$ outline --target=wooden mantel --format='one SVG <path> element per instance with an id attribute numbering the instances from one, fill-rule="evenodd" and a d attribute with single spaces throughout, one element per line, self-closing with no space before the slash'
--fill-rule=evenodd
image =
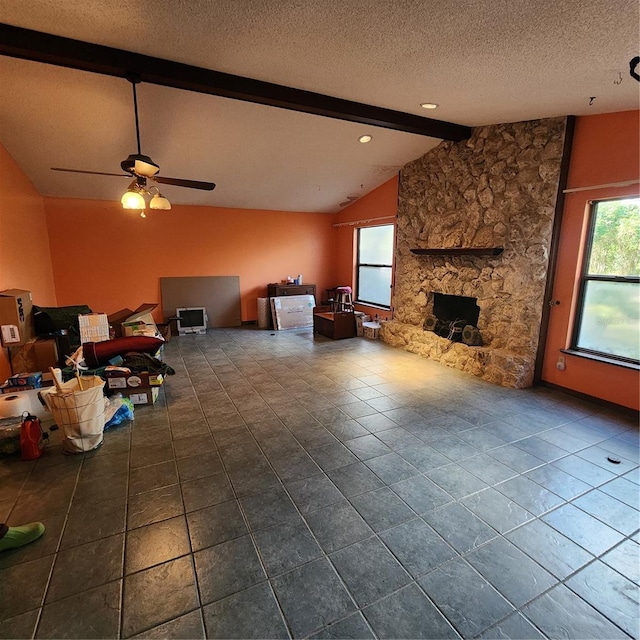
<path id="1" fill-rule="evenodd" d="M 421 256 L 427 255 L 438 256 L 444 256 L 449 255 L 453 256 L 460 255 L 491 256 L 496 256 L 501 254 L 505 248 L 501 247 L 489 247 L 485 248 L 481 247 L 457 247 L 455 248 L 429 248 L 425 249 L 417 248 L 409 249 L 413 254 Z"/>

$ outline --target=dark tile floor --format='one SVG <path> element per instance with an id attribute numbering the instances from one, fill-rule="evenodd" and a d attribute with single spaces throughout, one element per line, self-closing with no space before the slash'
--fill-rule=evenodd
<path id="1" fill-rule="evenodd" d="M 207 336 L 173 339 L 166 347 L 165 360 L 176 369 L 155 406 L 136 409 L 135 422 L 108 430 L 101 450 L 68 458 L 54 445 L 34 464 L 7 457 L 0 461 L 0 517 L 13 525 L 37 519 L 46 523 L 46 535 L 31 546 L 0 554 L 0 638 L 290 638 L 638 638 L 639 458 L 638 428 L 635 418 L 544 388 L 517 391 L 500 388 L 375 341 L 356 339 L 334 342 L 303 331 L 277 332 L 240 329 L 210 331 Z"/>

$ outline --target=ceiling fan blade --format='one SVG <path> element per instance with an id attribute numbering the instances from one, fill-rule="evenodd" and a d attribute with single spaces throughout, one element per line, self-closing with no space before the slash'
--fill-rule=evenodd
<path id="1" fill-rule="evenodd" d="M 354 196 L 348 195 L 346 201 L 339 203 L 339 207 L 344 207 L 351 204 L 359 199 L 359 196 Z"/>
<path id="2" fill-rule="evenodd" d="M 52 167 L 51 170 L 63 172 L 68 172 L 85 174 L 96 175 L 101 175 L 119 177 L 127 177 L 128 174 L 123 173 L 119 174 L 103 172 L 74 169 L 56 167 Z"/>
<path id="3" fill-rule="evenodd" d="M 211 191 L 216 187 L 215 183 L 174 178 L 159 176 L 154 176 L 152 179 L 159 183 L 182 187 L 204 190 Z"/>

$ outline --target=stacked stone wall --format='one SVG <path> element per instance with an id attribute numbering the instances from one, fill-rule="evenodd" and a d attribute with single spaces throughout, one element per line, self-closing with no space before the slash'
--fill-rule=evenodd
<path id="1" fill-rule="evenodd" d="M 470 139 L 462 142 L 444 142 L 421 158 L 405 166 L 401 173 L 398 209 L 393 320 L 385 324 L 380 336 L 386 342 L 440 361 L 505 386 L 522 388 L 531 384 L 537 350 L 567 118 L 548 119 L 475 128 Z M 450 342 L 422 329 L 425 317 L 433 312 L 433 292 L 477 298 L 480 309 L 479 327 L 484 343 L 483 347 L 470 347 Z M 409 251 L 413 248 L 460 248 L 505 247 L 500 256 L 416 256 Z"/>

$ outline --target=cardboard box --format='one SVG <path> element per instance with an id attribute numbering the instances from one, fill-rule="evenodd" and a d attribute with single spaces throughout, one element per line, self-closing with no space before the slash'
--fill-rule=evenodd
<path id="1" fill-rule="evenodd" d="M 107 381 L 107 389 L 121 391 L 127 389 L 136 389 L 154 387 L 158 387 L 162 385 L 164 380 L 162 374 L 145 372 L 139 373 L 128 373 L 120 371 L 111 371 L 107 370 L 103 373 Z"/>
<path id="2" fill-rule="evenodd" d="M 158 305 L 158 303 L 143 303 L 134 311 L 127 308 L 118 311 L 108 316 L 108 321 L 115 333 L 115 337 L 122 337 L 134 335 L 160 335 L 151 313 Z M 133 333 L 137 324 L 139 330 L 148 331 L 154 330 L 154 334 L 144 333 Z M 128 334 L 125 325 L 130 325 Z M 140 325 L 146 325 L 142 329 Z"/>
<path id="3" fill-rule="evenodd" d="M 157 399 L 159 394 L 159 390 L 164 381 L 163 374 L 146 372 L 136 373 L 131 373 L 115 370 L 106 370 L 104 373 L 107 383 L 107 391 L 114 393 L 120 393 L 124 396 L 129 398 L 134 405 L 153 404 Z"/>
<path id="4" fill-rule="evenodd" d="M 42 372 L 38 371 L 39 372 L 28 372 L 16 374 L 7 379 L 6 383 L 10 386 L 21 387 L 38 388 L 42 386 Z"/>
<path id="5" fill-rule="evenodd" d="M 39 339 L 35 341 L 34 348 L 36 359 L 36 366 L 31 368 L 31 370 L 39 370 L 45 372 L 49 371 L 49 367 L 58 367 L 60 363 L 59 360 L 58 341 L 54 338 L 50 338 L 48 339 Z"/>
<path id="6" fill-rule="evenodd" d="M 154 404 L 159 395 L 159 387 L 155 387 L 151 387 L 135 389 L 123 389 L 118 391 L 124 396 L 128 397 L 132 404 L 137 405 Z"/>
<path id="7" fill-rule="evenodd" d="M 313 309 L 315 306 L 315 300 L 313 295 L 293 295 L 291 296 L 274 297 L 270 298 L 274 327 L 278 330 L 309 327 L 313 326 Z"/>
<path id="8" fill-rule="evenodd" d="M 59 367 L 59 353 L 56 338 L 47 338 L 45 339 L 32 339 L 25 344 L 12 350 L 11 357 L 11 363 L 14 371 L 38 371 L 47 372 L 50 367 Z"/>
<path id="9" fill-rule="evenodd" d="M 8 289 L 0 292 L 0 341 L 4 347 L 22 346 L 34 337 L 32 310 L 32 295 L 30 291 L 17 289 Z"/>
<path id="10" fill-rule="evenodd" d="M 158 337 L 159 331 L 151 315 L 146 313 L 144 317 L 133 321 L 127 321 L 122 324 L 125 336 L 139 336 Z"/>
<path id="11" fill-rule="evenodd" d="M 128 308 L 125 308 L 113 313 L 108 315 L 108 321 L 116 337 L 125 337 L 122 329 L 122 322 L 126 320 L 129 317 L 134 314 L 134 311 Z"/>

